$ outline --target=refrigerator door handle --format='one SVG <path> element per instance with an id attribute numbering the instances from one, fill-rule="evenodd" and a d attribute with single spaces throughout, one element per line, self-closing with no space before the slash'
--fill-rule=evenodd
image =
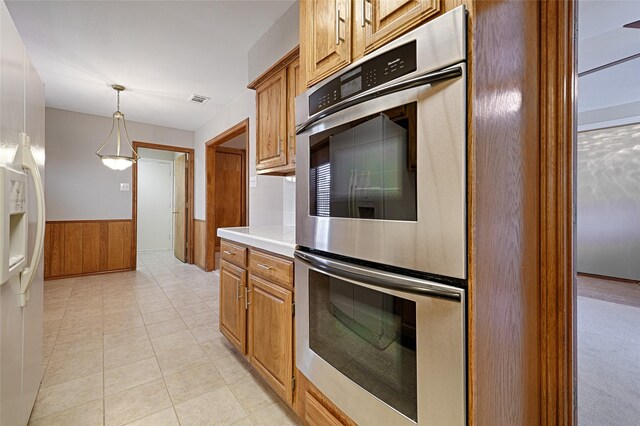
<path id="1" fill-rule="evenodd" d="M 20 137 L 22 160 L 22 167 L 26 170 L 30 171 L 34 181 L 36 200 L 38 212 L 37 217 L 36 233 L 34 249 L 31 261 L 28 267 L 23 270 L 20 274 L 20 306 L 25 307 L 29 297 L 29 289 L 33 281 L 43 254 L 44 239 L 45 233 L 45 198 L 43 185 L 39 170 L 31 149 L 30 137 L 24 133 L 20 133 Z"/>

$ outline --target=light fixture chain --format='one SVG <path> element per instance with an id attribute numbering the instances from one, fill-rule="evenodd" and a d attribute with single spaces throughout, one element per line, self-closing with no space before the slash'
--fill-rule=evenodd
<path id="1" fill-rule="evenodd" d="M 117 90 L 117 111 L 121 110 L 120 109 L 119 107 L 120 103 L 120 92 L 121 91 Z"/>

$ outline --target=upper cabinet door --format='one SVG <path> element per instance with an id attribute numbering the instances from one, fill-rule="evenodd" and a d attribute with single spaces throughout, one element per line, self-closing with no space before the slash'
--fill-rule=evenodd
<path id="1" fill-rule="evenodd" d="M 282 166 L 287 164 L 286 142 L 287 124 L 287 69 L 284 68 L 256 88 L 256 108 L 257 130 L 256 163 L 257 171 Z"/>
<path id="2" fill-rule="evenodd" d="M 366 30 L 365 34 L 365 54 L 387 43 L 406 31 L 417 26 L 431 16 L 439 12 L 440 8 L 440 0 L 359 0 L 363 3 L 365 15 L 364 21 Z"/>
<path id="3" fill-rule="evenodd" d="M 321 80 L 351 62 L 351 33 L 350 0 L 313 0 L 303 2 L 301 6 L 305 8 L 303 13 L 304 19 L 302 23 L 307 29 L 301 33 L 304 39 L 300 42 L 305 45 L 303 49 L 306 53 L 307 62 L 306 62 L 308 82 L 309 86 Z"/>

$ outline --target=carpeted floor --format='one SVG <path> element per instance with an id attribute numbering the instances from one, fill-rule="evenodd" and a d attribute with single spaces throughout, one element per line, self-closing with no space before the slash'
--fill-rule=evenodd
<path id="1" fill-rule="evenodd" d="M 597 292 L 584 292 L 585 288 L 595 283 L 585 283 L 585 278 L 579 278 L 577 318 L 578 348 L 578 426 L 613 426 L 640 425 L 640 306 L 629 298 L 629 288 L 633 292 L 630 297 L 635 297 L 636 292 L 640 293 L 640 288 L 632 284 L 611 282 L 611 290 L 608 295 L 598 298 Z M 625 304 L 611 302 L 611 295 L 619 291 L 628 292 Z"/>

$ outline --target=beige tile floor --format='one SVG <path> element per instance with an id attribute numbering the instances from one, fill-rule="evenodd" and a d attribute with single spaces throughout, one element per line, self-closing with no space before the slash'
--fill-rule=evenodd
<path id="1" fill-rule="evenodd" d="M 44 376 L 29 425 L 108 425 L 202 425 L 235 424 L 284 425 L 299 424 L 294 414 L 251 369 L 244 358 L 235 353 L 218 329 L 218 312 L 219 276 L 217 272 L 206 273 L 194 266 L 181 263 L 169 251 L 139 254 L 137 271 L 110 274 L 45 282 Z"/>

